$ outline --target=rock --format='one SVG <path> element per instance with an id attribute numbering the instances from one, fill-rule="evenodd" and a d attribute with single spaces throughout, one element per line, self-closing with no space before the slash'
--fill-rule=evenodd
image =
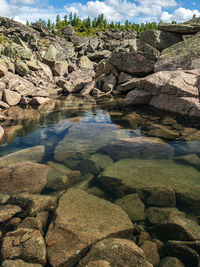
<path id="1" fill-rule="evenodd" d="M 41 164 L 29 162 L 24 162 L 22 163 L 12 164 L 5 167 L 1 168 L 0 177 L 0 181 L 1 185 L 0 192 L 2 193 L 15 194 L 27 191 L 31 193 L 40 193 L 44 187 L 46 183 L 47 178 L 47 174 L 50 168 L 46 166 Z"/>
<path id="2" fill-rule="evenodd" d="M 179 211 L 175 208 L 156 207 L 155 207 L 150 207 L 146 209 L 146 216 L 148 221 L 152 224 L 158 224 L 163 223 L 170 220 L 170 218 L 172 218 L 176 216 L 184 217 L 184 213 L 183 213 Z"/>
<path id="3" fill-rule="evenodd" d="M 36 217 L 41 223 L 44 231 L 45 229 L 46 231 L 49 216 L 49 212 L 47 211 L 41 211 L 43 212 L 38 212 L 36 216 Z"/>
<path id="4" fill-rule="evenodd" d="M 147 260 L 149 262 L 154 266 L 158 266 L 160 262 L 160 257 L 158 251 L 158 249 L 156 243 L 150 241 L 146 241 L 142 244 L 141 249 L 143 250 Z"/>
<path id="5" fill-rule="evenodd" d="M 0 193 L 0 204 L 2 205 L 7 203 L 10 197 L 9 195 L 4 194 Z"/>
<path id="6" fill-rule="evenodd" d="M 0 78 L 1 78 L 6 75 L 7 71 L 8 71 L 7 67 L 0 63 Z"/>
<path id="7" fill-rule="evenodd" d="M 29 73 L 29 69 L 27 65 L 22 61 L 16 61 L 15 64 L 15 69 L 16 73 L 23 77 L 24 76 L 25 76 Z"/>
<path id="8" fill-rule="evenodd" d="M 147 198 L 146 203 L 146 204 L 151 206 L 168 207 L 175 207 L 176 205 L 176 198 L 175 194 L 173 190 L 169 188 L 170 189 L 165 188 L 167 189 L 160 190 L 156 190 L 151 192 L 150 196 Z"/>
<path id="9" fill-rule="evenodd" d="M 88 159 L 91 160 L 94 162 L 95 162 L 96 167 L 100 169 L 104 169 L 110 165 L 113 164 L 113 161 L 108 155 L 97 153 L 94 154 Z"/>
<path id="10" fill-rule="evenodd" d="M 144 90 L 140 90 L 136 89 L 128 93 L 125 99 L 125 105 L 144 105 L 149 104 L 150 101 L 152 96 L 150 92 Z"/>
<path id="11" fill-rule="evenodd" d="M 118 136 L 117 128 L 109 124 L 103 124 L 99 125 L 94 123 L 83 123 L 85 124 L 75 125 L 70 128 L 68 134 L 64 137 L 62 141 L 60 141 L 55 149 L 54 154 L 54 159 L 58 162 L 66 163 L 65 164 L 70 167 L 74 167 L 81 160 L 86 159 L 93 153 L 94 153 L 103 146 L 107 144 L 112 140 Z"/>
<path id="12" fill-rule="evenodd" d="M 31 101 L 30 102 L 31 105 L 41 105 L 49 101 L 50 99 L 46 97 L 41 97 L 37 96 L 39 97 L 33 97 Z"/>
<path id="13" fill-rule="evenodd" d="M 78 62 L 79 68 L 84 69 L 89 69 L 93 70 L 94 67 L 92 61 L 86 56 L 82 56 L 79 60 L 79 64 Z"/>
<path id="14" fill-rule="evenodd" d="M 0 167 L 2 167 L 6 166 L 10 164 L 22 163 L 26 161 L 37 163 L 41 162 L 44 155 L 45 149 L 45 147 L 41 145 L 42 146 L 36 146 L 24 149 L 21 150 L 1 157 L 0 160 Z"/>
<path id="15" fill-rule="evenodd" d="M 34 217 L 27 217 L 17 225 L 17 229 L 25 228 L 28 229 L 33 229 L 38 230 L 42 233 L 40 234 L 43 234 L 42 225 L 39 219 L 38 219 Z"/>
<path id="16" fill-rule="evenodd" d="M 189 219 L 173 216 L 168 221 L 157 226 L 155 230 L 158 237 L 162 240 L 177 240 L 188 241 L 199 240 L 200 238 L 200 227 L 193 221 Z"/>
<path id="17" fill-rule="evenodd" d="M 20 259 L 16 259 L 18 260 L 6 260 L 2 263 L 2 267 L 41 267 L 43 266 L 39 264 L 29 263 L 28 263 Z"/>
<path id="18" fill-rule="evenodd" d="M 33 71 L 37 71 L 41 69 L 41 67 L 34 61 L 30 61 L 26 60 L 25 63 L 28 67 L 29 69 Z"/>
<path id="19" fill-rule="evenodd" d="M 3 139 L 4 135 L 4 130 L 0 125 L 0 143 Z"/>
<path id="20" fill-rule="evenodd" d="M 199 264 L 199 249 L 198 245 L 194 244 L 193 244 L 191 249 L 189 242 L 176 241 L 172 240 L 166 243 L 165 252 L 167 257 L 168 256 L 175 257 L 179 259 L 184 265 L 185 266 L 189 267 L 190 266 L 198 266 Z M 196 242 L 198 242 L 197 240 Z"/>
<path id="21" fill-rule="evenodd" d="M 22 211 L 22 209 L 20 207 L 12 205 L 0 205 L 0 223 L 8 220 L 11 218 L 16 214 Z"/>
<path id="22" fill-rule="evenodd" d="M 4 100 L 9 106 L 13 106 L 17 105 L 20 101 L 21 97 L 20 94 L 16 93 L 18 92 L 11 91 L 7 89 L 5 89 L 4 92 L 4 97 L 3 95 Z"/>
<path id="23" fill-rule="evenodd" d="M 115 91 L 115 94 L 122 94 L 126 93 L 125 94 L 133 90 L 137 89 L 138 82 L 142 79 L 140 78 L 132 78 L 127 81 L 121 84 L 118 84 Z"/>
<path id="24" fill-rule="evenodd" d="M 80 94 L 84 96 L 90 95 L 95 86 L 95 80 L 92 81 L 85 85 L 83 89 L 81 90 Z"/>
<path id="25" fill-rule="evenodd" d="M 8 109 L 10 106 L 4 102 L 0 100 L 0 108 L 4 109 Z"/>
<path id="26" fill-rule="evenodd" d="M 166 257 L 162 259 L 159 265 L 159 267 L 185 267 L 185 266 L 178 258 L 172 257 Z"/>
<path id="27" fill-rule="evenodd" d="M 50 35 L 50 32 L 48 28 L 41 23 L 37 22 L 34 23 L 30 26 L 35 30 L 40 33 L 40 36 L 43 36 Z"/>
<path id="28" fill-rule="evenodd" d="M 46 211 L 50 211 L 55 208 L 57 199 L 56 197 L 48 195 L 39 195 L 27 193 L 22 193 L 20 194 L 11 196 L 9 203 L 13 204 L 14 203 L 15 203 L 23 209 L 24 215 L 25 216 L 34 216 L 40 212 Z"/>
<path id="29" fill-rule="evenodd" d="M 105 146 L 100 150 L 107 154 L 114 160 L 116 161 L 120 159 L 129 158 L 168 158 L 173 156 L 174 155 L 174 151 L 172 147 L 162 140 L 158 138 L 144 137 L 133 137 L 135 138 L 130 138 L 118 139 L 120 140 L 110 142 L 107 146 Z"/>
<path id="30" fill-rule="evenodd" d="M 123 72 L 120 72 L 119 76 L 118 77 L 118 84 L 122 84 L 127 82 L 132 79 L 132 76 L 129 75 Z"/>
<path id="31" fill-rule="evenodd" d="M 90 261 L 87 265 L 86 267 L 111 267 L 111 264 L 110 266 L 109 262 L 101 260 L 97 260 L 99 261 Z"/>
<path id="32" fill-rule="evenodd" d="M 187 70 L 198 69 L 200 66 L 200 60 L 199 58 L 200 52 L 198 44 L 200 39 L 200 35 L 195 35 L 195 36 L 173 45 L 163 50 L 161 55 L 155 65 L 155 72 L 163 71 L 168 70 L 175 70 L 180 69 Z"/>
<path id="33" fill-rule="evenodd" d="M 115 201 L 115 204 L 119 205 L 128 215 L 131 220 L 134 221 L 144 221 L 145 219 L 145 211 L 144 213 L 145 207 L 143 203 L 139 197 L 138 194 L 129 194 Z"/>
<path id="34" fill-rule="evenodd" d="M 15 230 L 17 231 L 7 233 L 3 240 L 1 251 L 1 253 L 3 261 L 6 260 L 13 260 L 17 258 L 21 258 L 28 262 L 34 263 L 38 263 L 42 265 L 45 265 L 46 261 L 46 248 L 44 240 L 40 232 L 37 230 L 28 229 L 22 228 L 23 229 Z"/>
<path id="35" fill-rule="evenodd" d="M 174 44 L 183 41 L 182 36 L 181 34 L 173 33 L 157 30 L 150 30 L 142 32 L 140 34 L 139 42 L 142 44 L 146 44 L 146 43 L 159 50 L 160 51 L 161 51 L 166 48 L 169 47 Z"/>
<path id="36" fill-rule="evenodd" d="M 66 61 L 62 61 L 58 62 L 57 60 L 52 68 L 53 75 L 56 76 L 60 77 L 61 76 L 67 76 L 68 74 L 68 63 Z"/>
<path id="37" fill-rule="evenodd" d="M 184 164 L 188 164 L 196 167 L 199 168 L 200 164 L 200 158 L 195 154 L 191 154 L 187 155 L 181 156 L 174 158 L 175 162 L 181 163 Z"/>
<path id="38" fill-rule="evenodd" d="M 164 139 L 175 140 L 180 137 L 179 133 L 175 130 L 173 129 L 169 129 L 171 128 L 167 126 L 163 126 L 159 124 L 150 123 L 145 126 L 144 125 L 143 129 L 142 129 L 144 133 L 146 132 L 150 136 L 163 138 Z"/>
<path id="39" fill-rule="evenodd" d="M 109 58 L 108 61 L 111 65 L 122 72 L 135 75 L 138 76 L 144 76 L 149 74 L 153 72 L 156 59 L 151 55 L 147 53 L 143 52 L 132 52 L 128 53 L 124 52 L 113 52 Z"/>
<path id="40" fill-rule="evenodd" d="M 90 173 L 90 174 L 97 175 L 100 171 L 100 169 L 96 167 L 95 163 L 91 160 L 86 160 L 88 159 L 84 160 L 83 160 L 78 163 L 75 167 L 75 169 L 80 171 L 82 175 L 86 175 Z"/>
<path id="41" fill-rule="evenodd" d="M 43 59 L 44 62 L 48 65 L 52 66 L 52 63 L 53 65 L 56 61 L 57 53 L 57 49 L 51 44 L 48 49 Z"/>
<path id="42" fill-rule="evenodd" d="M 200 25 L 196 24 L 197 25 L 192 24 L 194 25 L 187 24 L 183 23 L 185 24 L 174 24 L 164 23 L 160 23 L 158 27 L 158 29 L 162 31 L 174 33 L 187 34 L 196 33 L 200 31 Z"/>
<path id="43" fill-rule="evenodd" d="M 62 34 L 63 34 L 65 39 L 70 40 L 71 37 L 75 35 L 75 31 L 73 27 L 74 26 L 68 25 L 67 26 L 61 29 Z"/>
<path id="44" fill-rule="evenodd" d="M 127 189 L 129 193 L 130 192 L 146 191 L 151 192 L 156 189 L 163 190 L 163 189 L 171 187 L 176 194 L 177 202 L 185 209 L 189 209 L 195 214 L 199 214 L 200 193 L 199 178 L 199 172 L 194 167 L 181 165 L 175 163 L 170 159 L 160 160 L 156 160 L 148 159 L 150 160 L 140 159 L 135 159 L 126 159 L 120 160 L 111 165 L 108 166 L 105 171 L 101 173 L 95 183 L 101 188 L 105 191 L 109 192 L 113 195 L 116 195 L 117 197 L 126 195 Z M 188 181 L 188 176 L 190 178 Z"/>
<path id="45" fill-rule="evenodd" d="M 108 58 L 111 54 L 111 52 L 107 50 L 103 50 L 99 51 L 96 51 L 93 53 L 88 54 L 87 57 L 92 61 L 99 61 L 103 59 Z"/>
<path id="46" fill-rule="evenodd" d="M 152 266 L 146 259 L 143 251 L 133 242 L 129 240 L 122 239 L 116 238 L 107 238 L 109 239 L 105 239 L 98 242 L 94 245 L 92 247 L 83 259 L 79 262 L 78 267 L 89 266 L 116 266 L 116 262 L 119 267 L 127 266 L 128 267 L 135 266 L 148 267 Z M 88 263 L 92 262 L 96 262 L 97 261 L 105 261 L 109 263 L 109 265 L 91 265 Z"/>
<path id="47" fill-rule="evenodd" d="M 127 215 L 123 212 L 121 208 L 102 199 L 96 197 L 78 189 L 70 189 L 61 196 L 54 220 L 51 224 L 46 236 L 47 252 L 49 261 L 52 266 L 59 266 L 61 265 L 74 266 L 85 253 L 89 247 L 99 240 L 107 237 L 111 235 L 118 237 L 123 236 L 125 237 L 130 234 L 133 229 L 133 226 Z"/>
<path id="48" fill-rule="evenodd" d="M 104 84 L 102 88 L 102 89 L 104 92 L 108 92 L 112 93 L 113 89 L 114 90 L 117 83 L 117 78 L 111 73 L 105 80 Z"/>

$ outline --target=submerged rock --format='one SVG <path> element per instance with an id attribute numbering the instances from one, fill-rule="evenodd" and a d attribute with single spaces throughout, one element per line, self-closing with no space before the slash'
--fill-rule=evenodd
<path id="1" fill-rule="evenodd" d="M 24 162 L 22 163 L 12 164 L 7 166 L 0 169 L 0 181 L 1 185 L 0 190 L 1 193 L 15 194 L 25 192 L 36 193 L 40 193 L 45 186 L 47 178 L 47 174 L 50 168 L 46 166 L 41 164 L 29 162 Z"/>
<path id="2" fill-rule="evenodd" d="M 18 206 L 14 205 L 16 206 L 12 205 L 3 205 L 1 206 L 0 207 L 0 223 L 5 221 L 13 217 L 13 216 L 23 210 Z"/>
<path id="3" fill-rule="evenodd" d="M 6 260 L 2 263 L 2 267 L 41 267 L 43 266 L 39 264 L 29 263 L 28 263 L 20 259 L 16 259 L 18 260 Z"/>
<path id="4" fill-rule="evenodd" d="M 185 267 L 185 266 L 178 258 L 174 257 L 166 257 L 162 259 L 160 263 L 159 267 Z"/>
<path id="5" fill-rule="evenodd" d="M 83 259 L 79 262 L 78 267 L 91 266 L 115 266 L 117 262 L 117 267 L 131 267 L 135 266 L 148 267 L 153 266 L 146 260 L 144 252 L 133 242 L 129 240 L 127 240 L 116 238 L 109 238 L 98 242 L 94 245 L 92 247 Z M 89 265 L 93 262 L 102 262 L 100 261 L 105 261 L 109 263 L 109 265 Z"/>
<path id="6" fill-rule="evenodd" d="M 124 237 L 129 236 L 134 227 L 130 220 L 124 211 L 118 206 L 89 194 L 79 189 L 69 189 L 66 193 L 61 196 L 54 220 L 51 224 L 46 237 L 48 256 L 49 261 L 52 266 L 62 266 L 60 265 L 74 266 L 92 244 L 99 240 L 109 236 Z"/>

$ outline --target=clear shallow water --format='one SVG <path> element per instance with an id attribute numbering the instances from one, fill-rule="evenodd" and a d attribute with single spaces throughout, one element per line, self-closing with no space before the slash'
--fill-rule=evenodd
<path id="1" fill-rule="evenodd" d="M 5 140 L 0 149 L 0 164 L 6 155 L 11 154 L 10 163 L 15 162 L 17 157 L 12 158 L 12 153 L 29 148 L 44 149 L 44 153 L 40 153 L 38 162 L 50 165 L 54 170 L 53 175 L 58 177 L 72 170 L 80 170 L 85 179 L 89 179 L 88 186 L 97 187 L 109 194 L 111 199 L 115 199 L 129 192 L 154 190 L 156 188 L 172 188 L 177 194 L 177 204 L 180 209 L 184 209 L 191 213 L 195 212 L 200 205 L 200 127 L 197 122 L 188 121 L 145 108 L 125 109 L 121 100 L 115 100 L 105 99 L 97 102 L 93 99 L 85 99 L 69 97 L 60 101 L 50 103 L 36 110 L 14 107 L 8 111 L 9 121 L 7 123 Z M 27 160 L 30 160 L 30 152 L 27 152 Z M 115 178 L 104 180 L 103 176 Z M 26 151 L 21 158 L 26 159 Z M 32 153 L 32 157 L 37 161 Z"/>

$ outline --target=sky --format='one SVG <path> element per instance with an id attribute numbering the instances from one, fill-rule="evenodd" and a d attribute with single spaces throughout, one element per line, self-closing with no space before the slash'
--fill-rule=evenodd
<path id="1" fill-rule="evenodd" d="M 87 18 L 87 16 L 94 18 L 103 13 L 108 21 L 121 21 L 122 23 L 127 19 L 132 22 L 136 23 L 158 21 L 169 22 L 173 21 L 182 22 L 186 21 L 192 18 L 194 14 L 198 17 L 200 17 L 200 0 L 127 0 L 52 0 L 0 0 L 0 16 L 8 17 L 23 23 L 26 23 L 26 21 L 33 22 L 40 18 L 46 20 L 50 19 L 55 22 L 56 15 L 59 14 L 61 18 L 70 13 L 70 12 L 75 13 L 82 19 Z"/>

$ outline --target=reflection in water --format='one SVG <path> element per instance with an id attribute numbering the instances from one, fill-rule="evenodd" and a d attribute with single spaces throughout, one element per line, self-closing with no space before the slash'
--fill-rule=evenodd
<path id="1" fill-rule="evenodd" d="M 144 198 L 146 193 L 156 188 L 172 188 L 177 194 L 177 204 L 180 208 L 197 213 L 200 207 L 200 129 L 196 122 L 187 122 L 175 117 L 156 112 L 146 108 L 140 108 L 133 110 L 124 108 L 119 98 L 110 102 L 106 99 L 100 102 L 90 99 L 75 98 L 70 96 L 66 99 L 58 100 L 48 103 L 37 110 L 31 108 L 23 109 L 19 107 L 13 107 L 6 112 L 7 119 L 4 123 L 6 137 L 0 151 L 0 166 L 7 164 L 25 161 L 39 162 L 51 166 L 52 170 L 47 187 L 51 190 L 61 189 L 70 183 L 62 177 L 73 170 L 80 171 L 86 181 L 82 188 L 97 187 L 103 190 L 111 199 L 115 199 L 128 193 L 140 191 Z"/>

